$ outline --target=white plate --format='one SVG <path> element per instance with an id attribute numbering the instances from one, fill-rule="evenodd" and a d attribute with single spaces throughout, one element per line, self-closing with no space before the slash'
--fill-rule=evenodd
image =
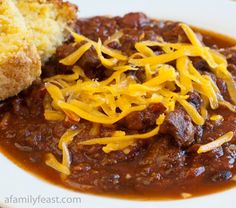
<path id="1" fill-rule="evenodd" d="M 211 207 L 218 208 L 231 208 L 235 207 L 234 197 L 236 196 L 236 188 L 216 194 L 185 200 L 152 202 L 150 201 L 134 201 L 115 199 L 95 196 L 73 192 L 50 184 L 39 179 L 19 168 L 0 154 L 0 203 L 2 207 L 27 208 L 33 207 L 38 208 L 48 207 L 49 208 L 69 207 L 86 208 L 153 208 L 157 207 L 162 208 L 207 208 Z M 236 38 L 236 28 L 235 24 L 236 16 L 236 2 L 228 0 L 153 0 L 72 0 L 79 5 L 81 17 L 99 15 L 121 15 L 131 11 L 142 11 L 151 17 L 183 21 L 192 25 L 222 33 Z M 32 201 L 32 198 L 37 197 L 41 199 L 45 196 L 45 200 L 51 200 L 51 203 L 36 203 L 34 206 L 30 203 L 18 203 L 6 204 L 5 202 L 10 199 L 15 200 L 15 197 L 24 197 L 24 200 Z M 66 196 L 68 201 L 72 197 L 80 197 L 80 203 L 53 203 L 53 198 L 47 197 L 58 197 L 59 200 L 64 200 Z M 18 198 L 18 200 L 23 200 L 23 198 Z"/>

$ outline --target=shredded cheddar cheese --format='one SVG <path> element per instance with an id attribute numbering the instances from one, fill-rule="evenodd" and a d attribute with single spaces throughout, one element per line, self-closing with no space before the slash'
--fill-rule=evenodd
<path id="1" fill-rule="evenodd" d="M 131 146 L 138 140 L 151 138 L 158 134 L 161 125 L 163 124 L 166 114 L 175 110 L 176 103 L 180 104 L 191 118 L 196 125 L 203 125 L 208 118 L 208 109 L 217 109 L 219 105 L 223 105 L 235 112 L 236 94 L 236 86 L 231 74 L 227 69 L 227 61 L 225 57 L 209 47 L 204 46 L 194 33 L 191 28 L 184 24 L 180 25 L 191 43 L 169 43 L 160 38 L 156 41 L 142 41 L 142 36 L 135 46 L 136 52 L 128 56 L 124 55 L 121 51 L 115 50 L 108 47 L 109 43 L 114 41 L 119 43 L 119 39 L 124 34 L 118 31 L 103 44 L 99 38 L 98 43 L 83 36 L 72 32 L 75 42 L 82 44 L 76 51 L 59 62 L 65 65 L 74 65 L 92 46 L 96 52 L 101 64 L 111 71 L 111 76 L 102 81 L 99 81 L 88 78 L 80 67 L 74 66 L 72 74 L 66 75 L 56 75 L 45 80 L 45 86 L 49 95 L 50 99 L 47 99 L 45 110 L 45 118 L 52 121 L 68 119 L 78 122 L 82 119 L 92 122 L 93 126 L 89 133 L 93 138 L 79 143 L 79 145 L 102 145 L 104 152 L 108 153 L 119 150 L 128 153 Z M 100 137 L 100 130 L 101 125 L 112 125 L 124 118 L 132 112 L 143 111 L 151 104 L 160 103 L 164 105 L 166 110 L 159 117 L 156 122 L 156 127 L 148 132 L 128 135 L 125 131 L 114 131 L 113 134 L 106 137 Z M 68 146 L 73 139 L 81 131 L 77 130 L 69 130 L 60 138 L 59 147 L 62 151 L 62 163 L 60 163 L 51 155 L 49 155 L 48 165 L 63 173 L 68 174 L 71 161 Z M 207 62 L 210 68 L 215 75 L 226 82 L 230 96 L 234 104 L 232 104 L 224 100 L 216 84 L 210 76 L 202 74 L 195 68 L 190 57 L 200 57 Z M 231 140 L 233 136 L 233 132 L 229 132 L 209 144 L 203 145 L 199 148 L 198 153 L 207 152 Z M 189 96 L 188 94 L 195 91 L 198 92 L 202 99 L 200 111 L 188 101 Z M 126 72 L 143 70 L 146 76 L 142 82 L 138 81 L 135 77 Z M 152 46 L 158 46 L 163 52 L 157 56 Z M 216 115 L 209 118 L 214 121 L 224 118 L 220 115 Z"/>
<path id="2" fill-rule="evenodd" d="M 72 65 L 76 63 L 85 52 L 91 48 L 92 44 L 89 42 L 87 43 L 82 46 L 77 50 L 73 53 L 69 55 L 69 56 L 64 59 L 63 59 L 59 62 L 65 65 Z"/>
<path id="3" fill-rule="evenodd" d="M 121 141 L 122 142 L 137 139 L 146 139 L 151 138 L 159 133 L 160 126 L 163 122 L 165 117 L 164 115 L 160 115 L 160 116 L 157 120 L 157 127 L 151 131 L 147 133 L 141 134 L 129 135 L 125 135 L 125 133 L 120 135 L 113 135 L 112 137 L 98 138 L 85 141 L 80 143 L 81 144 L 85 145 L 102 144 L 107 144 L 115 142 L 116 143 Z"/>
<path id="4" fill-rule="evenodd" d="M 69 168 L 65 166 L 59 162 L 58 161 L 53 154 L 49 153 L 47 156 L 46 163 L 45 161 L 46 165 L 47 165 L 56 170 L 59 172 L 63 173 L 61 174 L 69 175 L 70 173 L 70 172 Z"/>
<path id="5" fill-rule="evenodd" d="M 57 111 L 51 110 L 45 110 L 44 114 L 45 118 L 45 119 L 53 121 L 60 121 L 65 119 L 65 115 L 62 113 Z"/>
<path id="6" fill-rule="evenodd" d="M 115 42 L 119 44 L 120 44 L 119 38 L 120 39 L 123 35 L 124 34 L 120 31 L 116 32 L 112 35 L 113 36 L 108 37 L 108 39 L 104 41 L 104 45 L 106 46 L 113 42 Z"/>
<path id="7" fill-rule="evenodd" d="M 58 145 L 58 148 L 62 150 L 62 163 L 61 163 L 56 159 L 54 155 L 50 153 L 47 155 L 46 164 L 56 170 L 66 175 L 69 175 L 70 173 L 70 169 L 69 169 L 71 161 L 71 157 L 68 149 L 68 145 L 72 142 L 73 138 L 82 130 L 70 130 L 70 129 L 66 131 L 61 138 Z"/>
<path id="8" fill-rule="evenodd" d="M 213 141 L 207 144 L 200 146 L 200 147 L 197 152 L 200 154 L 200 153 L 204 153 L 215 149 L 221 146 L 225 143 L 229 142 L 233 137 L 234 133 L 231 131 L 227 133 Z"/>
<path id="9" fill-rule="evenodd" d="M 210 120 L 213 121 L 218 121 L 223 120 L 223 116 L 219 115 L 214 115 L 210 117 Z"/>

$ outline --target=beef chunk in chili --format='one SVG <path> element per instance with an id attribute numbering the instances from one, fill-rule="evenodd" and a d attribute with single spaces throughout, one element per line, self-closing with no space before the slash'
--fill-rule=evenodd
<path id="1" fill-rule="evenodd" d="M 131 113 L 117 124 L 131 130 L 141 130 L 145 131 L 146 129 L 151 127 L 155 125 L 156 121 L 156 120 L 160 114 L 164 112 L 165 108 L 162 104 L 153 104 L 143 111 L 139 112 L 133 112 Z"/>
<path id="2" fill-rule="evenodd" d="M 197 70 L 201 72 L 202 71 L 210 71 L 209 65 L 208 65 L 206 61 L 199 58 L 195 58 L 197 57 L 193 58 L 192 57 L 193 65 Z"/>
<path id="3" fill-rule="evenodd" d="M 107 70 L 103 66 L 102 68 L 101 63 L 97 55 L 95 48 L 92 46 L 89 50 L 85 52 L 82 56 L 77 62 L 76 64 L 82 68 L 87 76 L 92 79 L 96 79 L 101 80 L 106 76 L 105 74 Z M 78 43 L 76 44 L 72 43 L 61 45 L 63 46 L 58 47 L 56 54 L 57 58 L 62 59 L 66 57 L 78 49 L 81 45 L 85 43 L 86 42 L 81 42 L 83 43 Z M 58 67 L 60 71 L 62 71 L 61 68 L 69 70 L 73 69 L 72 68 L 71 66 L 63 66 L 65 65 L 59 63 L 57 66 Z"/>
<path id="4" fill-rule="evenodd" d="M 200 111 L 201 103 L 202 103 L 202 99 L 199 94 L 199 93 L 195 91 L 187 94 L 189 95 L 188 102 L 190 103 L 199 111 Z"/>
<path id="5" fill-rule="evenodd" d="M 118 23 L 121 27 L 128 28 L 135 28 L 142 27 L 146 25 L 150 22 L 150 20 L 145 14 L 141 13 L 130 13 L 126 15 L 122 18 L 120 18 Z"/>
<path id="6" fill-rule="evenodd" d="M 162 125 L 160 131 L 163 134 L 168 134 L 172 136 L 177 144 L 181 147 L 186 147 L 190 145 L 194 142 L 195 130 L 195 128 L 190 117 L 181 107 L 177 107 L 173 112 L 168 113 L 163 124 Z"/>
<path id="7" fill-rule="evenodd" d="M 83 68 L 85 69 L 90 68 L 97 68 L 101 63 L 99 59 L 98 58 L 96 51 L 94 47 L 91 47 L 88 51 L 87 50 L 79 60 L 77 64 Z M 62 59 L 66 57 L 72 53 L 73 52 L 77 50 L 84 42 L 80 43 L 78 43 L 76 44 L 72 43 L 61 46 L 57 49 L 57 54 L 56 54 L 59 59 Z"/>
<path id="8" fill-rule="evenodd" d="M 176 167 L 180 167 L 184 165 L 185 159 L 185 153 L 184 151 L 180 151 L 180 148 L 172 144 L 171 138 L 169 137 L 164 136 L 160 136 L 156 138 L 154 138 L 158 141 L 152 143 L 149 148 L 147 152 L 145 153 L 144 157 L 140 163 L 142 165 L 151 165 L 158 166 L 156 167 L 160 169 L 158 170 L 168 171 L 172 171 L 169 169 L 175 165 Z"/>

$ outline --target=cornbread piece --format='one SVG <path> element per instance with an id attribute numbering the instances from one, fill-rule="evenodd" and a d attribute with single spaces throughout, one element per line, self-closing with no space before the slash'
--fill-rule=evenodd
<path id="1" fill-rule="evenodd" d="M 36 48 L 31 42 L 28 37 L 28 34 L 24 19 L 14 4 L 11 0 L 1 0 L 0 3 L 0 101 L 8 97 L 13 96 L 17 94 L 22 90 L 30 86 L 33 81 L 40 75 L 41 69 L 41 62 Z"/>
<path id="2" fill-rule="evenodd" d="M 49 59 L 55 52 L 57 47 L 63 43 L 69 36 L 69 32 L 65 28 L 70 28 L 76 20 L 77 7 L 74 5 L 67 2 L 63 2 L 62 0 L 19 0 L 15 1 L 18 8 L 22 14 L 25 20 L 27 28 L 30 34 L 30 37 L 37 48 L 43 63 Z"/>

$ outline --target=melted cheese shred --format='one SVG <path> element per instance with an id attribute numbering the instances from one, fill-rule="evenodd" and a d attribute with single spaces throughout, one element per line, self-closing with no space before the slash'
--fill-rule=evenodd
<path id="1" fill-rule="evenodd" d="M 64 64 L 65 65 L 72 65 L 76 63 L 81 57 L 84 53 L 90 49 L 92 45 L 89 41 L 88 43 L 87 43 L 83 45 L 77 50 L 71 54 L 67 57 L 61 60 L 60 63 Z"/>
<path id="2" fill-rule="evenodd" d="M 197 152 L 199 153 L 199 154 L 208 152 L 213 150 L 223 145 L 223 144 L 228 142 L 233 138 L 234 134 L 231 130 L 230 132 L 227 133 L 213 141 L 207 144 L 200 146 Z"/>
<path id="3" fill-rule="evenodd" d="M 123 131 L 114 131 L 111 136 L 101 138 L 96 134 L 96 138 L 81 142 L 80 145 L 103 145 L 103 151 L 107 153 L 113 151 L 122 150 L 127 153 L 130 146 L 135 145 L 135 142 L 140 139 L 148 139 L 157 135 L 167 113 L 175 110 L 176 103 L 180 104 L 191 118 L 196 125 L 203 125 L 208 117 L 208 108 L 217 109 L 219 105 L 223 105 L 235 112 L 236 94 L 235 82 L 227 69 L 227 61 L 225 57 L 213 49 L 204 46 L 190 27 L 185 24 L 180 24 L 190 43 L 169 43 L 159 38 L 157 41 L 140 41 L 135 44 L 136 51 L 129 56 L 125 55 L 120 51 L 112 49 L 107 46 L 114 41 L 119 43 L 119 39 L 123 36 L 123 32 L 118 32 L 115 34 L 103 44 L 100 39 L 96 42 L 89 39 L 80 34 L 72 33 L 76 44 L 81 46 L 71 54 L 59 62 L 65 65 L 74 65 L 88 50 L 95 49 L 98 58 L 103 66 L 110 71 L 111 76 L 102 81 L 99 81 L 88 78 L 80 67 L 76 66 L 73 67 L 73 73 L 68 75 L 56 75 L 45 80 L 45 86 L 50 98 L 47 101 L 45 111 L 45 118 L 52 121 L 68 119 L 78 122 L 82 119 L 92 122 L 97 126 L 114 124 L 124 118 L 132 112 L 143 111 L 151 104 L 160 103 L 164 105 L 166 110 L 160 116 L 157 120 L 156 128 L 148 132 L 140 134 L 128 135 Z M 75 130 L 69 130 L 61 137 L 58 148 L 62 150 L 62 163 L 60 163 L 51 155 L 49 155 L 48 165 L 61 172 L 68 174 L 68 169 L 71 162 L 68 146 L 79 131 Z M 202 74 L 195 68 L 190 57 L 199 57 L 207 62 L 212 72 L 218 77 L 222 79 L 226 82 L 233 104 L 224 100 L 216 84 L 210 76 Z M 232 138 L 232 132 L 230 132 L 209 144 L 201 146 L 198 152 L 202 153 L 222 144 Z M 199 112 L 188 100 L 190 93 L 195 91 L 199 93 L 203 101 Z M 130 72 L 135 72 L 139 70 L 143 71 L 145 76 L 142 82 L 135 77 Z M 156 45 L 162 50 L 162 54 L 156 54 L 154 50 Z M 210 118 L 210 120 L 221 120 L 220 115 Z M 95 132 L 99 132 L 98 128 Z"/>
<path id="4" fill-rule="evenodd" d="M 58 147 L 61 151 L 62 149 L 62 162 L 60 163 L 53 154 L 49 153 L 48 155 L 47 153 L 46 163 L 47 165 L 56 170 L 60 172 L 65 175 L 70 175 L 70 171 L 71 157 L 68 149 L 68 145 L 72 142 L 74 137 L 78 134 L 79 134 L 81 130 L 71 130 L 69 129 L 63 134 L 59 142 Z"/>
<path id="5" fill-rule="evenodd" d="M 224 120 L 223 116 L 219 115 L 214 115 L 210 117 L 210 120 L 213 121 L 219 121 Z"/>
<path id="6" fill-rule="evenodd" d="M 70 172 L 69 168 L 60 163 L 52 153 L 48 153 L 46 156 L 46 162 L 45 160 L 46 165 L 48 165 L 50 167 L 63 174 L 68 175 L 70 174 Z"/>
<path id="7" fill-rule="evenodd" d="M 158 118 L 156 122 L 157 123 L 157 127 L 151 131 L 143 134 L 125 135 L 125 132 L 121 131 L 119 131 L 119 135 L 113 135 L 112 137 L 98 138 L 89 140 L 82 142 L 79 143 L 85 145 L 103 144 L 117 143 L 131 140 L 140 139 L 146 139 L 151 138 L 159 133 L 160 126 L 164 121 L 165 116 L 162 113 Z"/>

